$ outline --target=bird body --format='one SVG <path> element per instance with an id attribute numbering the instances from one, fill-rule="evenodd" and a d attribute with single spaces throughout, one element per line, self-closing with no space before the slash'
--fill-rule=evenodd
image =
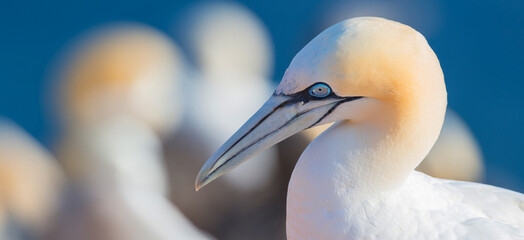
<path id="1" fill-rule="evenodd" d="M 167 184 L 167 178 L 163 163 L 161 148 L 161 142 L 152 129 L 132 118 L 123 117 L 110 120 L 93 128 L 87 129 L 78 136 L 80 147 L 76 153 L 90 163 L 83 180 L 84 185 L 93 201 L 94 209 L 98 215 L 100 221 L 111 227 L 112 239 L 213 239 L 195 227 L 185 217 L 168 199 Z"/>
<path id="2" fill-rule="evenodd" d="M 298 160 L 289 183 L 287 205 L 287 239 L 512 239 L 524 237 L 524 198 L 522 194 L 486 185 L 438 179 L 414 171 L 436 142 L 442 127 L 447 103 L 447 94 L 442 71 L 438 59 L 422 35 L 408 26 L 382 18 L 362 17 L 343 21 L 325 30 L 304 47 L 293 59 L 274 95 L 205 163 L 197 177 L 196 185 L 198 189 L 255 154 L 305 129 L 315 126 L 336 122 L 309 145 Z"/>
<path id="3" fill-rule="evenodd" d="M 51 221 L 55 216 L 61 202 L 61 197 L 64 185 L 64 176 L 61 168 L 54 157 L 41 145 L 19 126 L 9 120 L 0 118 L 0 233 L 0 239 L 23 239 L 28 236 L 41 237 L 49 231 Z"/>
<path id="4" fill-rule="evenodd" d="M 523 237 L 524 218 L 522 211 L 524 196 L 515 192 L 487 185 L 450 180 L 437 179 L 414 170 L 407 179 L 401 189 L 377 192 L 362 190 L 335 188 L 311 188 L 311 185 L 295 185 L 292 180 L 288 197 L 288 210 L 287 229 L 288 239 L 512 239 L 518 236 Z"/>
<path id="5" fill-rule="evenodd" d="M 178 49 L 172 41 L 159 31 L 141 24 L 127 23 L 103 27 L 91 32 L 79 43 L 64 70 L 61 91 L 65 129 L 61 147 L 60 158 L 71 178 L 71 184 L 74 190 L 73 208 L 81 214 L 68 214 L 71 219 L 60 226 L 62 231 L 58 233 L 59 237 L 70 239 L 72 234 L 75 238 L 114 239 L 213 239 L 197 228 L 170 202 L 168 195 L 169 186 L 162 146 L 162 140 L 178 127 L 181 117 L 180 106 L 182 105 L 177 93 L 183 65 Z M 83 227 L 74 227 L 76 222 Z"/>

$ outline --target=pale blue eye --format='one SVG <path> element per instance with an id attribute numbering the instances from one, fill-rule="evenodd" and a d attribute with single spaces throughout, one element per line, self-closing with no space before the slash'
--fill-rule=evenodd
<path id="1" fill-rule="evenodd" d="M 323 98 L 328 96 L 331 94 L 331 90 L 329 86 L 323 83 L 317 83 L 310 88 L 309 93 L 312 96 L 318 98 Z"/>

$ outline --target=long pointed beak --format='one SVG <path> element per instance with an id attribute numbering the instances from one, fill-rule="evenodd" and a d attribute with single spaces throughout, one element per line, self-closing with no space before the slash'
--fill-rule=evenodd
<path id="1" fill-rule="evenodd" d="M 313 126 L 317 124 L 336 108 L 341 103 L 347 101 L 347 98 L 334 98 L 312 101 L 303 101 L 293 96 L 277 95 L 273 95 L 244 125 L 211 156 L 203 166 L 198 175 L 195 184 L 196 191 L 220 176 L 228 172 L 246 160 L 258 153 L 305 129 Z"/>

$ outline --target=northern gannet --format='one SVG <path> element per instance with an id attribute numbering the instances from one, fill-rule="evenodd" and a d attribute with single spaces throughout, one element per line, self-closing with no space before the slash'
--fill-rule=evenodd
<path id="1" fill-rule="evenodd" d="M 128 115 L 140 120 L 149 126 L 159 135 L 163 136 L 170 133 L 179 123 L 182 104 L 178 100 L 179 94 L 178 90 L 183 64 L 180 50 L 166 35 L 146 25 L 135 23 L 127 23 L 123 22 L 97 28 L 79 37 L 66 56 L 61 60 L 64 64 L 57 77 L 59 78 L 56 95 L 58 96 L 57 103 L 66 132 L 70 129 L 74 129 L 94 126 L 100 121 L 104 121 L 113 116 Z"/>
<path id="2" fill-rule="evenodd" d="M 140 24 L 127 23 L 108 26 L 89 32 L 80 42 L 65 68 L 63 76 L 62 103 L 66 128 L 61 147 L 60 160 L 65 165 L 73 186 L 79 192 L 80 205 L 76 207 L 81 214 L 73 214 L 73 220 L 66 219 L 62 231 L 57 234 L 66 239 L 82 237 L 96 239 L 214 239 L 198 229 L 170 202 L 168 194 L 168 181 L 163 157 L 162 138 L 178 127 L 181 116 L 180 101 L 177 92 L 180 80 L 181 64 L 180 54 L 175 44 L 166 36 L 153 28 Z M 74 221 L 76 216 L 87 219 Z"/>
<path id="3" fill-rule="evenodd" d="M 21 128 L 10 121 L 0 118 L 0 234 L 0 239 L 33 239 L 40 239 L 47 234 L 59 207 L 64 183 L 64 176 L 61 168 L 55 158 L 41 145 Z"/>
<path id="4" fill-rule="evenodd" d="M 84 192 L 87 204 L 87 210 L 92 216 L 91 225 L 82 226 L 88 230 L 87 236 L 97 239 L 156 239 L 160 240 L 177 239 L 212 239 L 214 238 L 196 228 L 168 198 L 167 172 L 164 166 L 161 140 L 149 127 L 142 122 L 128 116 L 111 118 L 94 126 L 78 130 L 75 134 L 73 150 L 78 161 L 84 161 L 84 173 L 75 180 Z"/>
<path id="5" fill-rule="evenodd" d="M 415 167 L 423 160 L 437 139 L 443 123 L 447 102 L 447 95 L 442 71 L 438 59 L 422 35 L 408 26 L 382 18 L 362 17 L 343 21 L 325 30 L 304 47 L 293 59 L 274 95 L 204 164 L 196 179 L 197 190 L 255 154 L 304 129 L 332 122 L 337 122 L 313 141 L 303 153 L 296 165 L 289 184 L 287 202 L 287 235 L 289 239 L 506 239 L 524 237 L 524 195 L 512 191 L 483 184 L 437 179 L 415 171 Z"/>

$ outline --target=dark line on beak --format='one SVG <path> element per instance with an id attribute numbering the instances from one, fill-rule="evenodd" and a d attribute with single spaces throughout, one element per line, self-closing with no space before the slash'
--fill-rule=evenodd
<path id="1" fill-rule="evenodd" d="M 224 163 L 211 172 L 207 174 L 206 178 L 211 175 L 218 170 L 228 163 L 229 161 L 245 151 L 247 149 L 251 147 L 265 138 L 280 130 L 285 127 L 291 122 L 301 116 L 310 112 L 314 110 L 315 109 L 312 109 L 305 112 L 298 114 L 289 120 L 281 126 L 269 133 L 261 137 L 252 143 L 250 145 L 246 146 L 240 150 L 234 155 L 224 161 Z M 284 102 L 277 107 L 269 114 L 263 119 L 257 123 L 257 126 L 270 115 L 274 112 L 285 103 L 289 103 L 289 102 L 293 103 L 292 99 L 285 102 Z M 253 128 L 245 134 L 242 138 L 245 136 L 255 128 Z M 234 143 L 237 144 L 240 140 L 236 142 Z M 229 151 L 230 147 L 226 152 Z M 225 153 L 220 156 L 222 157 Z M 338 103 L 335 105 L 338 106 Z M 333 108 L 329 110 L 331 111 Z"/>
<path id="2" fill-rule="evenodd" d="M 274 108 L 270 113 L 265 116 L 258 122 L 248 131 L 233 144 L 222 154 L 217 159 L 217 160 L 221 158 L 235 146 L 255 129 L 264 121 L 270 116 L 278 109 L 282 107 L 290 102 L 291 102 L 295 99 L 290 99 L 283 102 Z M 228 162 L 226 161 L 221 165 L 223 165 Z M 215 163 L 211 168 L 212 168 L 215 166 L 216 162 Z M 209 172 L 208 176 L 211 175 Z M 216 171 L 218 168 L 214 170 Z"/>
<path id="3" fill-rule="evenodd" d="M 363 97 L 360 96 L 356 97 L 351 97 L 343 98 L 345 99 L 338 102 L 322 116 L 322 117 L 309 127 L 307 128 L 310 128 L 314 126 L 320 122 L 326 117 L 334 111 L 337 107 L 343 103 L 348 102 L 362 98 Z"/>

